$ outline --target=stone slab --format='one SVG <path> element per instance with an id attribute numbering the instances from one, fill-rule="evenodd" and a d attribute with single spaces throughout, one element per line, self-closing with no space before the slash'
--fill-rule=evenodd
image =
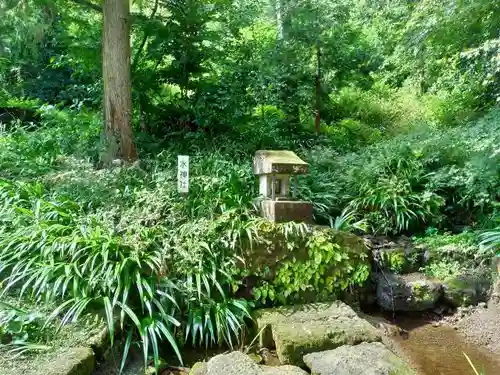
<path id="1" fill-rule="evenodd" d="M 271 347 L 274 342 L 279 360 L 282 364 L 303 365 L 302 357 L 306 354 L 318 351 L 333 349 L 346 344 L 357 344 L 363 342 L 381 341 L 381 333 L 365 320 L 360 318 L 349 306 L 339 300 L 329 303 L 318 303 L 264 310 L 257 313 L 255 318 L 258 332 L 260 332 L 259 343 L 262 347 Z"/>
<path id="2" fill-rule="evenodd" d="M 60 355 L 56 360 L 52 361 L 39 370 L 39 373 L 45 375 L 91 375 L 95 365 L 95 361 L 94 354 L 91 348 L 86 347 L 77 348 L 72 348 Z"/>
<path id="3" fill-rule="evenodd" d="M 348 345 L 342 346 L 337 349 L 314 353 L 304 356 L 304 361 L 311 370 L 312 375 L 416 375 L 416 373 L 409 367 L 407 363 L 398 357 L 389 350 L 381 343 L 376 342 L 374 343 L 364 343 L 354 346 Z"/>

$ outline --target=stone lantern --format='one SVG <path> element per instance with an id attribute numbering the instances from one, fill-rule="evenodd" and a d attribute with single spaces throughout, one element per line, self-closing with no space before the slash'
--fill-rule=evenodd
<path id="1" fill-rule="evenodd" d="M 255 153 L 253 169 L 255 174 L 259 176 L 259 191 L 263 199 L 260 204 L 261 215 L 271 221 L 276 222 L 296 221 L 297 222 L 310 222 L 312 218 L 312 203 L 303 201 L 296 200 L 297 190 L 297 175 L 302 174 L 307 174 L 308 170 L 308 164 L 301 159 L 292 151 L 282 151 L 260 150 Z"/>

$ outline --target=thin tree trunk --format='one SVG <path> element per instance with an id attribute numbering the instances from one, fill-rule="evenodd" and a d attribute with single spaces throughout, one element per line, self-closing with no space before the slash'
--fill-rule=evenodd
<path id="1" fill-rule="evenodd" d="M 137 160 L 137 154 L 132 131 L 132 115 L 131 66 L 130 29 L 130 9 L 129 0 L 105 0 L 103 7 L 104 22 L 103 49 L 104 110 L 105 132 L 110 159 L 120 158 L 129 161 Z"/>
<path id="2" fill-rule="evenodd" d="M 282 11 L 282 0 L 276 0 L 276 5 L 275 3 L 276 11 L 276 18 L 278 37 L 278 41 L 282 41 L 284 37 L 283 26 Z"/>
<path id="3" fill-rule="evenodd" d="M 316 67 L 315 90 L 315 102 L 316 100 L 315 107 L 315 129 L 317 136 L 320 132 L 321 110 L 322 103 L 321 102 L 321 51 L 320 46 L 318 41 L 316 44 L 316 60 L 317 65 Z"/>

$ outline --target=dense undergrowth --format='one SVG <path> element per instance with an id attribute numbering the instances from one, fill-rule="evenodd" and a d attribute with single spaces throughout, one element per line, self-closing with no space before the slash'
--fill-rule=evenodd
<path id="1" fill-rule="evenodd" d="M 180 145 L 164 146 L 159 154 L 144 153 L 140 163 L 101 169 L 95 156 L 99 151 L 99 122 L 93 114 L 52 111 L 44 113 L 44 124 L 36 130 L 17 128 L 2 134 L 0 182 L 0 272 L 4 277 L 2 289 L 56 304 L 49 318 L 58 318 L 63 324 L 75 321 L 87 311 L 103 311 L 111 328 L 117 318 L 124 327 L 136 327 L 126 331 L 126 349 L 139 337 L 146 359 L 151 349 L 155 360 L 159 361 L 158 342 L 168 340 L 179 356 L 181 345 L 236 345 L 254 302 L 234 297 L 243 280 L 241 271 L 244 249 L 250 243 L 259 243 L 264 222 L 256 216 L 253 201 L 257 194 L 251 163 L 252 152 L 241 145 L 238 137 L 213 139 L 203 134 L 187 134 Z M 311 163 L 311 173 L 301 180 L 300 196 L 313 201 L 317 223 L 329 223 L 336 228 L 394 235 L 402 233 L 422 235 L 428 226 L 457 232 L 464 227 L 479 231 L 496 228 L 499 224 L 500 160 L 500 112 L 495 109 L 482 118 L 461 127 L 442 129 L 424 128 L 345 154 L 323 140 L 307 150 L 288 138 L 286 144 Z M 294 279 L 304 284 L 318 282 L 293 272 L 270 289 L 266 284 L 254 288 L 256 303 L 293 302 Z M 190 194 L 186 197 L 180 196 L 176 189 L 176 155 L 187 151 L 192 157 Z M 459 272 L 467 259 L 474 259 L 481 239 L 464 234 L 464 239 L 474 244 L 470 254 L 456 254 L 436 269 L 426 270 L 431 274 Z M 317 256 L 344 259 L 339 248 L 318 239 L 315 243 Z M 367 274 L 344 275 L 333 288 L 340 291 L 366 279 Z M 286 224 L 273 229 L 299 238 L 310 235 L 300 225 Z M 498 232 L 492 230 L 483 235 L 489 255 L 498 242 Z M 284 147 L 279 143 L 268 147 Z M 75 133 L 75 123 L 81 130 Z"/>
<path id="2" fill-rule="evenodd" d="M 425 273 L 443 278 L 488 263 L 500 246 L 500 78 L 498 26 L 500 18 L 500 3 L 491 0 L 362 2 L 350 0 L 253 1 L 185 0 L 132 2 L 131 61 L 134 133 L 140 160 L 132 164 L 121 163 L 103 138 L 101 49 L 103 22 L 98 1 L 24 0 L 0 4 L 0 97 L 0 271 L 2 291 L 44 303 L 43 318 L 8 305 L 0 307 L 0 337 L 3 346 L 26 348 L 28 343 L 44 345 L 54 337 L 50 331 L 45 340 L 31 333 L 45 334 L 40 321 L 49 319 L 47 327 L 73 322 L 91 312 L 104 316 L 113 334 L 128 346 L 138 343 L 146 360 L 152 356 L 158 365 L 161 343 L 166 340 L 180 357 L 182 346 L 238 345 L 252 307 L 296 302 L 304 290 L 337 296 L 368 278 L 367 259 L 351 255 L 326 233 L 313 233 L 304 224 L 271 225 L 257 216 L 254 203 L 258 190 L 252 171 L 252 155 L 259 149 L 290 149 L 310 163 L 310 173 L 299 180 L 299 197 L 313 202 L 315 223 L 346 231 L 394 236 L 406 235 L 437 253 Z M 305 245 L 311 256 L 299 262 L 287 258 L 273 281 L 248 286 L 247 255 L 266 242 L 268 233 L 277 233 L 292 253 Z M 178 154 L 190 155 L 190 193 L 182 197 L 176 190 Z M 335 279 L 324 268 L 334 262 L 340 269 Z"/>

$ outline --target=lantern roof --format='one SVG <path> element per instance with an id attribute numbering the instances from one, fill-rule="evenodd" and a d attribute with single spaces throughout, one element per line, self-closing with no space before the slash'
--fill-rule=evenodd
<path id="1" fill-rule="evenodd" d="M 307 174 L 308 170 L 308 163 L 299 158 L 294 152 L 285 150 L 260 150 L 255 153 L 253 166 L 254 174 L 258 175 L 269 174 Z"/>

